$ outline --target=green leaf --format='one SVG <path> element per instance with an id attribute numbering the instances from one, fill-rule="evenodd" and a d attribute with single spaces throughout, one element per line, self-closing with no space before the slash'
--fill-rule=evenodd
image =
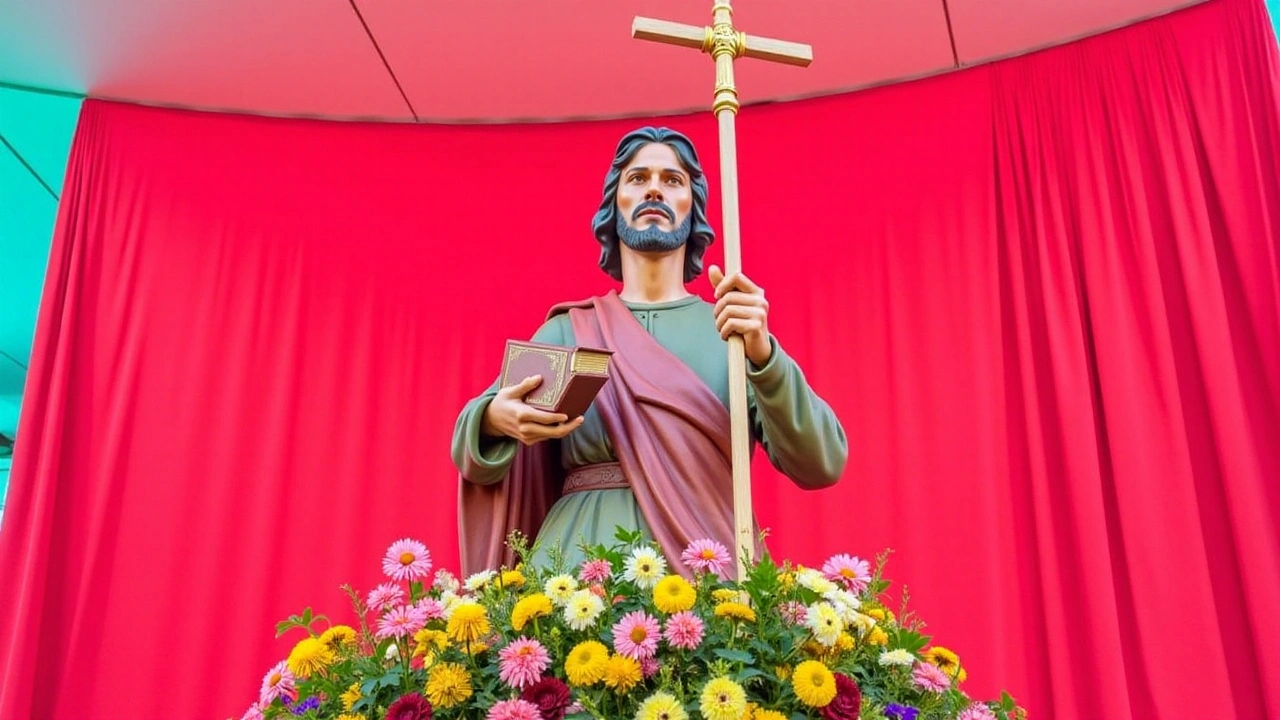
<path id="1" fill-rule="evenodd" d="M 741 663 L 749 665 L 754 663 L 755 659 L 753 655 L 747 651 L 741 650 L 722 648 L 715 648 L 714 653 L 718 656 L 728 661 Z"/>
<path id="2" fill-rule="evenodd" d="M 1014 698 L 1006 691 L 1003 691 L 1001 697 L 1000 704 L 1000 708 L 1007 712 L 1012 712 L 1016 706 Z"/>

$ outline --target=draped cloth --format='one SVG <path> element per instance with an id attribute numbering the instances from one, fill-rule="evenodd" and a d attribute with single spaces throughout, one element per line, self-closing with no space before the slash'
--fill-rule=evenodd
<path id="1" fill-rule="evenodd" d="M 672 564 L 691 541 L 709 537 L 731 547 L 733 540 L 733 497 L 729 412 L 714 392 L 688 367 L 642 328 L 615 292 L 583 301 L 555 306 L 547 317 L 568 313 L 577 345 L 612 349 L 610 378 L 594 400 L 617 458 L 658 545 Z M 516 561 L 504 540 L 515 529 L 532 538 L 561 492 L 563 475 L 553 443 L 545 442 L 520 447 L 504 482 L 481 486 L 460 477 L 460 546 L 462 570 L 468 574 Z"/>

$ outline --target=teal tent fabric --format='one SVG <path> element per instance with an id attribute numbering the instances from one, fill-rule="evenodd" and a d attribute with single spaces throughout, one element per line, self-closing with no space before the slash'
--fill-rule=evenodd
<path id="1" fill-rule="evenodd" d="M 5 309 L 0 315 L 0 434 L 14 439 L 38 307 L 67 159 L 82 101 L 81 97 L 53 94 L 0 85 L 0 306 Z M 10 461 L 0 448 L 0 519 L 8 486 Z"/>

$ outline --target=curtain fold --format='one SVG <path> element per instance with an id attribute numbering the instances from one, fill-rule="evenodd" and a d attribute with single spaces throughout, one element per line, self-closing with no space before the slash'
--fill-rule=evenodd
<path id="1" fill-rule="evenodd" d="M 756 509 L 775 555 L 814 565 L 841 551 L 869 558 L 891 548 L 887 572 L 940 644 L 959 653 L 977 697 L 1007 689 L 1038 718 L 1273 718 L 1280 714 L 1280 527 L 1280 70 L 1264 7 L 1254 0 L 1212 0 L 1204 5 L 1064 47 L 916 83 L 744 111 L 738 123 L 744 267 L 771 297 L 770 328 L 846 425 L 852 452 L 842 484 L 816 494 L 796 490 L 757 456 L 754 471 Z M 352 623 L 340 583 L 365 593 L 379 581 L 378 557 L 401 536 L 426 541 L 438 566 L 456 567 L 456 484 L 447 449 L 457 410 L 492 381 L 505 339 L 530 336 L 551 304 L 609 290 L 588 225 L 616 139 L 637 124 L 668 124 L 692 136 L 708 169 L 718 168 L 715 121 L 705 116 L 515 127 L 392 126 L 202 114 L 87 100 L 73 145 L 40 315 L 0 547 L 0 718 L 238 717 L 297 636 L 273 637 L 275 623 L 304 607 Z M 711 222 L 719 227 L 718 185 L 712 177 Z"/>

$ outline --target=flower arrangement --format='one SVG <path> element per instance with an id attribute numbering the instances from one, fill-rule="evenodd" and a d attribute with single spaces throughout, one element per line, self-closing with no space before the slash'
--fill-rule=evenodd
<path id="1" fill-rule="evenodd" d="M 586 548 L 586 561 L 570 569 L 555 551 L 547 568 L 531 568 L 526 540 L 515 534 L 507 542 L 524 563 L 479 573 L 460 581 L 445 569 L 432 574 L 432 559 L 424 544 L 407 538 L 391 544 L 381 564 L 387 580 L 362 597 L 345 585 L 360 626 L 334 625 L 309 609 L 278 624 L 277 635 L 298 630 L 303 634 L 287 657 L 266 672 L 257 701 L 244 713 L 243 720 L 310 718 L 330 720 L 570 720 L 596 718 L 603 720 L 1021 720 L 1026 714 L 1006 692 L 997 702 L 972 699 L 961 688 L 967 673 L 954 652 L 930 642 L 903 603 L 896 613 L 884 604 L 883 554 L 873 570 L 867 560 L 841 553 L 818 568 L 777 564 L 767 556 L 748 564 L 744 579 L 724 579 L 733 570 L 727 548 L 709 539 L 692 543 L 679 558 L 686 572 L 674 571 L 654 544 L 619 528 L 614 545 Z"/>

